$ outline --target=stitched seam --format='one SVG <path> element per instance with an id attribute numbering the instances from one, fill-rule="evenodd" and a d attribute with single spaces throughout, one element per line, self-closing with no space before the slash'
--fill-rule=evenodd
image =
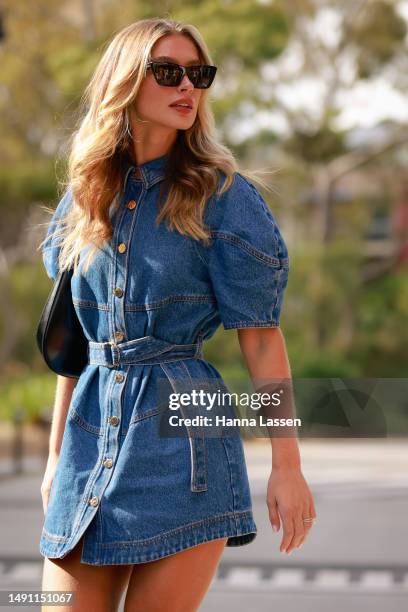
<path id="1" fill-rule="evenodd" d="M 208 266 L 208 263 L 204 258 L 200 252 L 198 246 L 197 242 L 194 239 L 193 242 L 193 246 L 196 252 L 196 253 L 201 261 L 205 266 Z"/>
<path id="2" fill-rule="evenodd" d="M 77 413 L 74 407 L 70 407 L 70 415 L 72 419 L 84 429 L 90 433 L 91 433 L 98 436 L 102 435 L 101 428 L 99 428 L 88 423 Z"/>
<path id="3" fill-rule="evenodd" d="M 235 499 L 235 495 L 233 486 L 233 482 L 232 469 L 230 459 L 227 450 L 226 446 L 225 437 L 226 436 L 222 435 L 221 438 L 222 443 L 226 457 L 228 465 L 229 471 L 229 476 L 232 500 L 234 511 L 236 506 Z"/>
<path id="4" fill-rule="evenodd" d="M 92 489 L 101 469 L 99 462 L 97 462 L 91 472 L 87 481 L 82 497 L 81 504 L 78 508 L 75 517 L 72 529 L 70 541 L 68 541 L 68 545 L 75 538 L 77 531 L 80 527 L 88 506 L 88 500 L 90 492 Z M 113 377 L 108 384 L 106 395 L 108 404 L 111 398 L 111 395 L 114 382 Z M 101 434 L 103 437 L 102 457 L 105 454 L 107 446 L 107 440 L 108 434 L 106 428 L 106 438 L 102 429 Z"/>
<path id="5" fill-rule="evenodd" d="M 194 483 L 196 474 L 196 461 L 194 447 L 193 448 L 194 443 L 193 436 L 190 435 L 190 429 L 184 422 L 183 426 L 187 434 L 187 437 L 190 449 L 191 471 L 191 486 L 192 490 L 199 491 Z M 169 370 L 163 366 L 163 361 L 159 365 L 168 379 L 173 389 L 176 389 L 175 383 L 175 379 L 172 375 L 171 370 Z M 181 408 L 182 415 L 185 416 L 183 411 Z M 179 364 L 182 365 L 183 361 Z M 187 370 L 189 375 L 188 368 Z"/>
<path id="6" fill-rule="evenodd" d="M 239 327 L 279 327 L 279 323 L 274 321 L 255 321 L 251 322 L 245 321 L 238 321 L 240 322 L 230 323 L 223 323 L 224 329 Z"/>
<path id="7" fill-rule="evenodd" d="M 44 537 L 47 539 L 52 540 L 59 542 L 64 542 L 68 540 L 69 536 L 60 536 L 53 534 L 49 533 L 44 527 L 42 531 Z"/>
<path id="8" fill-rule="evenodd" d="M 77 298 L 73 298 L 73 303 L 81 307 L 88 308 L 94 308 L 107 311 L 109 310 L 109 305 L 107 304 L 95 302 L 95 301 L 79 299 Z"/>
<path id="9" fill-rule="evenodd" d="M 161 306 L 177 302 L 203 303 L 208 302 L 212 303 L 216 301 L 214 297 L 209 295 L 174 295 L 162 299 L 155 302 L 144 304 L 140 304 L 128 302 L 125 303 L 125 311 L 142 311 L 151 310 L 156 308 L 160 308 Z"/>
<path id="10" fill-rule="evenodd" d="M 99 543 L 103 541 L 103 528 L 102 513 L 102 509 L 101 509 L 104 502 L 103 496 L 98 507 L 96 520 L 97 522 L 97 542 Z"/>
<path id="11" fill-rule="evenodd" d="M 128 431 L 130 427 L 131 426 L 141 421 L 156 415 L 163 411 L 162 410 L 159 406 L 158 408 L 153 408 L 137 416 L 129 422 L 128 429 L 125 431 Z M 126 435 L 126 432 L 122 431 L 122 435 Z"/>
<path id="12" fill-rule="evenodd" d="M 208 485 L 207 482 L 207 470 L 206 453 L 207 451 L 206 446 L 205 435 L 204 430 L 201 436 L 203 446 L 202 459 L 203 461 L 204 483 L 200 485 L 195 485 L 195 490 L 207 490 Z M 188 378 L 191 382 L 192 388 L 194 384 L 189 370 L 187 366 L 184 361 L 180 361 L 180 365 L 187 373 Z M 192 439 L 193 441 L 194 435 Z"/>
<path id="13" fill-rule="evenodd" d="M 149 184 L 150 187 L 154 186 L 156 184 L 161 181 L 165 178 L 164 175 L 162 176 L 160 176 L 155 179 L 150 181 Z"/>
<path id="14" fill-rule="evenodd" d="M 101 548 L 114 548 L 118 546 L 124 546 L 131 545 L 135 543 L 138 545 L 150 545 L 151 543 L 158 542 L 168 539 L 188 529 L 193 529 L 202 525 L 216 523 L 220 520 L 226 519 L 253 518 L 252 510 L 237 512 L 229 512 L 221 514 L 198 521 L 193 522 L 167 532 L 159 536 L 154 536 L 154 537 L 142 540 L 136 540 L 112 542 L 100 544 Z"/>
<path id="15" fill-rule="evenodd" d="M 212 230 L 211 233 L 216 238 L 220 238 L 236 246 L 241 248 L 258 260 L 272 267 L 289 267 L 289 258 L 281 258 L 273 257 L 254 247 L 240 237 L 235 234 L 223 232 L 216 230 Z"/>
<path id="16" fill-rule="evenodd" d="M 212 303 L 217 301 L 213 296 L 201 294 L 193 295 L 194 294 L 186 295 L 177 294 L 151 303 L 144 304 L 140 304 L 128 302 L 125 302 L 125 311 L 134 311 L 138 310 L 143 311 L 160 307 L 166 304 L 169 304 L 177 302 L 189 302 L 193 303 L 200 302 L 208 302 Z M 98 309 L 106 311 L 110 311 L 110 307 L 109 304 L 95 302 L 90 300 L 85 300 L 77 298 L 73 298 L 73 303 L 81 307 Z"/>

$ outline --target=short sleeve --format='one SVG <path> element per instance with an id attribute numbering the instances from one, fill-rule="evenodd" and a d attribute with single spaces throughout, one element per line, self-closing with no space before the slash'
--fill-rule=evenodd
<path id="1" fill-rule="evenodd" d="M 209 274 L 218 306 L 221 321 L 225 329 L 252 327 L 279 327 L 284 295 L 288 280 L 289 262 L 288 249 L 274 215 L 254 185 L 239 173 L 235 173 L 233 185 L 221 196 L 216 204 L 217 211 L 215 227 L 211 228 L 212 244 L 206 250 Z"/>
<path id="2" fill-rule="evenodd" d="M 68 189 L 59 202 L 55 210 L 47 229 L 45 240 L 42 249 L 42 256 L 45 269 L 48 276 L 54 280 L 57 278 L 59 272 L 58 257 L 59 259 L 61 237 L 52 235 L 61 220 L 68 212 L 72 199 L 72 192 Z"/>

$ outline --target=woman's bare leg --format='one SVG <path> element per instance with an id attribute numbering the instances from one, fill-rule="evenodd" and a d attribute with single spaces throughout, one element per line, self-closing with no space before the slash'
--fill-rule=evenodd
<path id="1" fill-rule="evenodd" d="M 42 590 L 59 591 L 74 591 L 74 600 L 71 606 L 45 606 L 41 608 L 42 612 L 83 612 L 87 610 L 94 610 L 100 612 L 116 612 L 123 594 L 127 586 L 132 569 L 132 565 L 121 565 L 97 566 L 80 563 L 83 540 L 82 537 L 73 550 L 65 557 L 61 559 L 52 559 L 44 558 L 44 563 L 42 583 Z"/>
<path id="2" fill-rule="evenodd" d="M 207 591 L 216 570 L 226 543 L 227 537 L 195 546 L 159 560 L 141 564 L 134 564 L 130 578 L 125 601 L 124 612 L 193 612 L 197 610 Z"/>

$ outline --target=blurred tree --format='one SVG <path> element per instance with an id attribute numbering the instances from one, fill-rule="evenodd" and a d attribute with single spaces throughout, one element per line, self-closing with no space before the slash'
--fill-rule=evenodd
<path id="1" fill-rule="evenodd" d="M 66 0 L 52 5 L 46 0 L 37 0 L 33 3 L 26 0 L 16 3 L 12 0 L 4 0 L 2 5 L 7 36 L 0 45 L 0 54 L 3 70 L 0 104 L 0 124 L 3 136 L 3 146 L 0 153 L 0 208 L 8 220 L 0 230 L 0 248 L 4 266 L 1 273 L 8 286 L 0 305 L 1 318 L 5 323 L 2 335 L 3 356 L 15 353 L 22 359 L 29 359 L 25 337 L 28 325 L 35 322 L 25 310 L 18 316 L 21 293 L 14 294 L 22 277 L 17 267 L 27 262 L 27 251 L 23 245 L 27 229 L 27 210 L 31 201 L 48 201 L 56 197 L 55 162 L 77 120 L 77 108 L 80 97 L 102 53 L 102 48 L 115 32 L 127 24 L 140 18 L 166 14 L 178 19 L 190 19 L 200 27 L 215 53 L 232 62 L 241 56 L 246 68 L 253 69 L 259 59 L 271 59 L 281 52 L 288 37 L 288 29 L 280 9 L 241 1 L 232 3 L 206 2 L 155 2 L 122 0 L 120 12 L 117 3 L 103 0 Z M 240 73 L 239 66 L 231 74 L 231 78 Z M 229 24 L 227 37 L 225 23 Z"/>
<path id="2" fill-rule="evenodd" d="M 324 265 L 336 251 L 336 219 L 340 211 L 336 204 L 341 183 L 350 175 L 366 167 L 374 167 L 382 157 L 389 156 L 408 141 L 408 128 L 404 122 L 390 122 L 382 139 L 364 140 L 350 148 L 350 131 L 340 119 L 343 112 L 342 99 L 363 82 L 374 82 L 380 74 L 397 92 L 406 93 L 406 21 L 400 16 L 398 3 L 380 1 L 344 3 L 338 1 L 296 0 L 282 6 L 290 27 L 291 36 L 283 54 L 273 62 L 261 62 L 250 78 L 245 74 L 246 88 L 239 93 L 246 100 L 228 113 L 224 138 L 242 123 L 252 125 L 251 136 L 239 143 L 245 155 L 257 165 L 260 159 L 267 159 L 273 166 L 285 169 L 283 191 L 279 191 L 279 200 L 286 202 L 281 210 L 294 255 L 296 246 L 301 251 L 309 250 L 311 241 L 323 246 L 323 256 L 312 269 L 321 287 L 330 287 L 333 271 Z M 358 319 L 349 316 L 356 303 L 354 289 L 346 284 L 341 287 L 338 319 L 329 316 L 336 299 L 334 292 L 324 296 L 315 291 L 310 298 L 314 307 L 314 317 L 310 324 L 315 332 L 312 345 L 324 350 L 336 336 L 333 320 L 343 329 L 348 328 L 347 338 L 351 344 L 355 336 L 349 325 Z M 362 259 L 356 272 L 361 284 L 388 273 L 396 263 L 392 256 L 387 262 L 382 261 L 366 270 L 366 260 Z M 364 250 L 364 231 L 354 236 L 354 250 Z M 262 113 L 269 113 L 272 118 L 269 144 Z M 358 212 L 348 217 L 348 241 L 350 241 Z M 305 211 L 305 187 L 311 195 Z M 255 125 L 259 116 L 261 127 Z"/>
<path id="3" fill-rule="evenodd" d="M 302 346 L 298 363 L 308 372 L 308 347 L 322 356 L 322 364 L 312 363 L 317 369 L 336 362 L 341 371 L 348 369 L 343 356 L 355 340 L 359 318 L 349 316 L 356 304 L 363 304 L 364 285 L 388 269 L 376 268 L 367 278 L 361 253 L 361 207 L 353 206 L 348 217 L 348 243 L 346 253 L 335 229 L 340 220 L 336 204 L 341 182 L 358 168 L 372 166 L 407 140 L 407 126 L 403 124 L 388 125 L 386 140 L 358 144 L 350 151 L 350 129 L 339 122 L 345 93 L 362 83 L 370 83 L 380 76 L 402 93 L 408 86 L 406 63 L 406 24 L 398 11 L 398 2 L 321 0 L 264 1 L 236 0 L 138 0 L 122 0 L 120 6 L 112 0 L 62 0 L 56 4 L 45 0 L 3 0 L 1 9 L 0 48 L 2 75 L 0 86 L 0 126 L 3 146 L 0 151 L 0 210 L 6 222 L 0 226 L 0 270 L 6 291 L 2 292 L 0 329 L 6 348 L 28 362 L 33 358 L 23 325 L 9 326 L 12 315 L 29 307 L 23 291 L 36 296 L 28 319 L 33 322 L 47 283 L 24 284 L 24 264 L 34 257 L 24 246 L 30 203 L 56 199 L 55 162 L 77 119 L 77 103 L 107 42 L 115 32 L 136 19 L 153 16 L 166 16 L 191 22 L 201 30 L 219 70 L 212 93 L 219 137 L 239 155 L 242 162 L 257 167 L 266 163 L 275 170 L 279 166 L 285 169 L 281 192 L 276 186 L 273 210 L 282 216 L 293 256 L 289 293 L 293 295 L 284 314 L 293 349 Z M 218 333 L 210 350 L 222 364 L 224 355 L 239 356 L 237 342 L 226 342 Z M 367 337 L 357 335 L 363 344 Z"/>
<path id="4" fill-rule="evenodd" d="M 404 44 L 407 32 L 407 27 L 404 18 L 397 13 L 397 2 L 381 1 L 363 3 L 359 12 L 354 19 L 347 22 L 344 34 L 349 46 L 353 45 L 356 50 L 356 60 L 358 68 L 358 74 L 360 78 L 368 78 L 375 75 L 387 64 L 392 61 L 397 54 L 404 53 L 405 49 Z"/>

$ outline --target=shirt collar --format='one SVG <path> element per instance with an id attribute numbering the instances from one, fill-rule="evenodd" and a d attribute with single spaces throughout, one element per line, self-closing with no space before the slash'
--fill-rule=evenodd
<path id="1" fill-rule="evenodd" d="M 169 155 L 167 154 L 162 155 L 137 166 L 132 162 L 128 161 L 125 168 L 125 179 L 124 183 L 125 189 L 129 181 L 136 181 L 141 179 L 134 175 L 137 167 L 140 170 L 141 178 L 146 189 L 150 187 L 161 180 L 165 178 L 165 168 Z"/>

